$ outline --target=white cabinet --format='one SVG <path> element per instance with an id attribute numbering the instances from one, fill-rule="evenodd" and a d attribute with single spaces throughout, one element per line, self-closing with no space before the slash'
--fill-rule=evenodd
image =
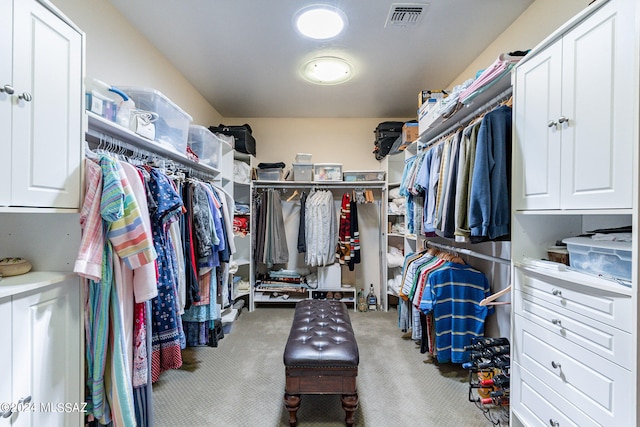
<path id="1" fill-rule="evenodd" d="M 516 210 L 537 209 L 578 209 L 631 208 L 633 167 L 632 156 L 633 152 L 634 118 L 637 101 L 631 96 L 637 76 L 632 65 L 637 54 L 634 42 L 634 2 L 611 0 L 577 25 L 559 36 L 541 49 L 534 51 L 516 68 L 514 107 L 514 154 L 513 205 Z M 606 2 L 602 1 L 594 6 L 598 7 Z"/>
<path id="2" fill-rule="evenodd" d="M 81 348 L 80 281 L 74 274 L 52 275 L 61 281 L 52 285 L 44 285 L 23 293 L 0 299 L 0 320 L 3 326 L 0 334 L 4 348 L 0 355 L 0 361 L 4 370 L 3 379 L 0 385 L 0 401 L 18 406 L 2 407 L 0 425 L 25 426 L 79 426 L 83 418 L 81 394 Z M 37 273 L 18 278 L 2 279 L 11 288 L 14 281 L 17 286 L 28 286 L 29 277 L 36 281 L 47 275 Z M 60 410 L 58 403 L 71 405 Z"/>
<path id="3" fill-rule="evenodd" d="M 0 0 L 3 12 L 0 23 L 0 147 L 0 206 L 79 208 L 80 198 L 81 164 L 83 133 L 82 111 L 83 107 L 83 34 L 55 12 L 45 3 L 34 0 Z"/>
<path id="4" fill-rule="evenodd" d="M 640 225 L 638 213 L 638 121 L 639 43 L 637 27 L 637 0 L 598 0 L 553 34 L 516 66 L 514 97 L 514 126 L 512 204 L 513 208 L 512 235 L 512 317 L 511 426 L 638 426 L 638 296 L 639 249 L 636 231 Z M 565 271 L 530 265 L 526 258 L 547 259 L 547 248 L 564 238 L 596 229 L 633 226 L 631 286 L 569 269 Z"/>

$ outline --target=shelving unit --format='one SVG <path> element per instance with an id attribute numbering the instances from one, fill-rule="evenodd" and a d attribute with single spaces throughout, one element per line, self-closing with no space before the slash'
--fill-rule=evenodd
<path id="1" fill-rule="evenodd" d="M 236 253 L 233 257 L 233 264 L 237 267 L 237 271 L 233 273 L 231 278 L 232 288 L 232 298 L 235 300 L 246 297 L 249 304 L 248 296 L 250 292 L 251 280 L 253 276 L 252 254 L 252 240 L 251 229 L 245 236 L 237 234 L 233 237 L 236 247 Z M 252 181 L 242 182 L 233 179 L 233 193 L 235 202 L 249 205 L 249 213 L 240 215 L 236 212 L 233 216 L 244 216 L 251 224 L 251 215 L 252 205 L 251 201 Z M 233 151 L 233 155 L 231 163 L 233 165 L 235 161 L 242 162 L 253 168 L 254 157 L 248 154 Z M 239 289 L 238 284 L 233 278 L 239 278 L 244 282 L 249 284 L 249 289 Z"/>
<path id="2" fill-rule="evenodd" d="M 360 235 L 362 263 L 367 263 L 367 270 L 356 267 L 360 272 L 358 278 L 361 282 L 360 287 L 368 288 L 369 283 L 373 283 L 378 297 L 380 309 L 385 311 L 388 306 L 386 294 L 386 226 L 384 209 L 386 201 L 386 181 L 363 181 L 355 182 L 333 181 L 269 181 L 259 180 L 252 183 L 252 193 L 272 188 L 281 190 L 283 194 L 283 201 L 286 197 L 285 193 L 297 190 L 307 190 L 318 189 L 350 191 L 356 189 L 368 189 L 373 190 L 377 193 L 375 202 L 369 208 L 359 207 L 359 215 L 363 210 L 367 210 L 365 223 L 372 229 L 366 231 L 360 224 Z M 339 292 L 353 294 L 352 298 L 344 296 L 341 300 L 356 307 L 357 286 L 345 287 L 329 287 L 318 289 L 309 289 L 303 288 L 298 292 L 292 292 L 291 296 L 274 298 L 268 295 L 273 292 L 257 289 L 255 279 L 257 268 L 252 255 L 250 306 L 251 311 L 261 304 L 294 304 L 299 301 L 313 296 L 313 292 Z M 340 269 L 339 263 L 324 267 L 317 268 L 324 269 L 323 273 L 330 274 L 329 269 Z M 290 250 L 290 264 L 296 264 L 298 254 Z M 366 249 L 362 249 L 368 239 L 376 239 L 375 246 L 369 243 Z M 372 265 L 376 265 L 379 270 L 375 280 Z M 338 204 L 337 194 L 334 194 L 334 201 Z M 293 249 L 292 241 L 287 245 Z M 255 226 L 252 220 L 252 233 Z M 297 233 L 297 223 L 294 231 Z M 288 235 L 288 240 L 293 238 Z"/>
<path id="3" fill-rule="evenodd" d="M 632 0 L 600 0 L 591 4 L 533 49 L 515 69 L 514 108 L 512 251 L 512 317 L 511 424 L 515 427 L 537 424 L 542 420 L 551 426 L 579 425 L 638 426 L 638 316 L 639 228 L 638 205 L 638 98 L 638 4 Z M 612 228 L 629 225 L 633 228 L 631 250 L 631 286 L 575 271 L 557 271 L 528 265 L 524 258 L 541 259 L 547 258 L 547 248 L 558 240 L 602 228 Z M 599 93 L 598 102 L 591 102 L 593 93 Z"/>
<path id="4" fill-rule="evenodd" d="M 297 292 L 292 294 L 284 294 L 281 292 L 276 291 L 264 290 L 257 288 L 253 296 L 253 301 L 258 304 L 263 303 L 271 303 L 269 304 L 279 303 L 294 304 L 305 299 L 327 299 L 318 294 L 326 294 L 329 292 L 335 293 L 340 291 L 343 295 L 340 301 L 352 307 L 354 311 L 357 311 L 357 303 L 356 299 L 357 291 L 355 287 L 349 286 L 351 287 L 330 288 L 322 289 L 306 289 L 301 292 Z M 282 295 L 288 295 L 285 297 Z"/>

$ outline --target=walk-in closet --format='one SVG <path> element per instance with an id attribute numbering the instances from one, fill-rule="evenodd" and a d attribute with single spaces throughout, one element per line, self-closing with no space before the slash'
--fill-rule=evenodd
<path id="1" fill-rule="evenodd" d="M 491 427 L 640 426 L 638 333 L 640 131 L 640 8 L 635 0 L 468 0 L 395 3 L 388 1 L 347 2 L 335 0 L 251 2 L 143 0 L 0 0 L 0 325 L 2 380 L 0 384 L 0 426 L 77 427 L 251 426 L 390 426 Z"/>

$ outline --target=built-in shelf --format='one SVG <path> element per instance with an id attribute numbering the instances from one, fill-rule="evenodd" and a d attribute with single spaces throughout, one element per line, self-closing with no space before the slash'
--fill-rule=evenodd
<path id="1" fill-rule="evenodd" d="M 63 282 L 66 280 L 79 277 L 75 273 L 69 272 L 32 271 L 22 275 L 6 277 L 0 279 L 0 298 L 30 291 L 54 284 Z"/>

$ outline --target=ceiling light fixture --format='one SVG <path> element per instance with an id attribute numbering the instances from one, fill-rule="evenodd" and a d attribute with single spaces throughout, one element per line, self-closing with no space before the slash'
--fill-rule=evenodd
<path id="1" fill-rule="evenodd" d="M 332 38 L 340 34 L 347 24 L 347 17 L 341 10 L 333 6 L 320 4 L 314 4 L 301 9 L 294 15 L 294 26 L 301 34 L 307 37 L 320 40 L 324 40 Z"/>
<path id="2" fill-rule="evenodd" d="M 301 73 L 304 78 L 312 83 L 324 85 L 333 85 L 343 83 L 349 80 L 353 75 L 354 70 L 352 65 L 342 58 L 326 56 L 315 58 L 307 62 L 302 66 Z"/>

